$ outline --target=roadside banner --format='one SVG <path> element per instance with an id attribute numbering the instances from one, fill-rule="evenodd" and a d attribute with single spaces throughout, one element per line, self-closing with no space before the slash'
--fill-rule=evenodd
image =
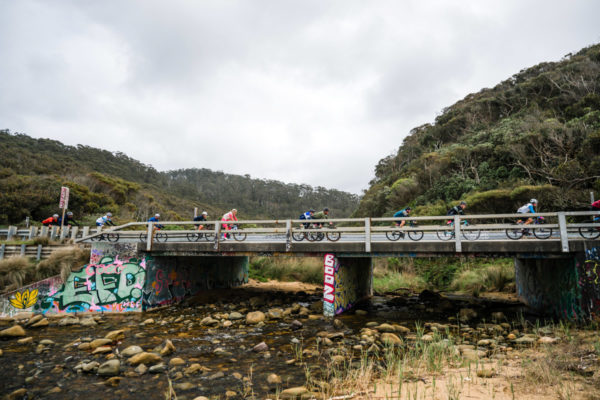
<path id="1" fill-rule="evenodd" d="M 68 208 L 69 194 L 69 188 L 67 187 L 61 187 L 61 193 L 60 197 L 59 208 L 64 209 Z"/>

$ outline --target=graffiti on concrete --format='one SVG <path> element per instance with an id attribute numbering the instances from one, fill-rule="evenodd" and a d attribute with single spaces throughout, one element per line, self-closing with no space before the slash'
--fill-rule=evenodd
<path id="1" fill-rule="evenodd" d="M 118 260 L 120 258 L 103 257 L 98 264 L 87 264 L 80 271 L 72 272 L 64 284 L 57 290 L 49 293 L 41 298 L 34 307 L 34 311 L 41 313 L 54 312 L 58 313 L 67 312 L 106 311 L 141 311 L 141 303 L 146 275 L 146 264 L 145 259 Z"/>
<path id="2" fill-rule="evenodd" d="M 593 248 L 585 250 L 585 259 L 583 263 L 578 263 L 577 268 L 581 298 L 581 305 L 584 311 L 591 319 L 600 320 L 600 252 L 599 248 Z"/>
<path id="3" fill-rule="evenodd" d="M 56 291 L 63 283 L 60 276 L 54 276 L 35 283 L 6 294 L 0 297 L 0 316 L 5 317 L 10 317 L 22 312 L 33 312 L 35 305 L 39 303 L 41 298 L 47 294 Z"/>
<path id="4" fill-rule="evenodd" d="M 10 299 L 10 304 L 14 307 L 18 309 L 27 309 L 33 306 L 37 301 L 38 289 L 26 289 L 21 292 L 15 292 L 14 297 Z"/>
<path id="5" fill-rule="evenodd" d="M 323 301 L 324 315 L 329 316 L 337 315 L 354 307 L 358 301 L 370 295 L 372 274 L 370 266 L 370 259 L 361 259 L 345 258 L 339 259 L 332 254 L 326 254 L 324 260 L 324 284 Z M 369 262 L 369 267 L 366 266 L 365 260 Z"/>
<path id="6" fill-rule="evenodd" d="M 339 270 L 339 263 L 337 263 L 337 260 L 333 254 L 326 254 L 324 258 L 324 288 L 323 297 L 324 301 L 323 305 L 324 315 L 329 316 L 335 316 L 335 273 L 338 268 Z"/>

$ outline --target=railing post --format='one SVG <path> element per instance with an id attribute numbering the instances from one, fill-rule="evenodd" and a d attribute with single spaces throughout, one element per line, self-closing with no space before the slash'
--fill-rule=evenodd
<path id="1" fill-rule="evenodd" d="M 50 234 L 50 239 L 53 240 L 56 238 L 58 227 L 56 226 L 52 226 Z"/>
<path id="2" fill-rule="evenodd" d="M 25 244 L 21 244 L 20 249 L 20 255 L 21 257 L 25 256 L 26 252 L 26 246 Z"/>
<path id="3" fill-rule="evenodd" d="M 221 225 L 218 220 L 215 225 L 215 233 L 214 246 L 214 250 L 218 250 L 219 249 L 220 235 L 221 229 Z"/>
<path id="4" fill-rule="evenodd" d="M 10 226 L 8 227 L 7 236 L 7 241 L 10 241 L 14 235 L 15 235 L 17 231 L 17 227 L 15 226 Z"/>
<path id="5" fill-rule="evenodd" d="M 48 236 L 48 232 L 49 230 L 48 226 L 42 226 L 41 228 L 40 235 L 38 236 L 42 237 L 46 237 Z"/>
<path id="6" fill-rule="evenodd" d="M 286 223 L 286 251 L 290 251 L 291 250 L 292 240 L 292 225 L 291 220 L 287 220 Z"/>
<path id="7" fill-rule="evenodd" d="M 365 226 L 365 252 L 369 253 L 370 251 L 371 253 L 371 221 L 369 217 L 366 217 L 364 222 Z"/>
<path id="8" fill-rule="evenodd" d="M 37 227 L 33 226 L 31 226 L 29 230 L 29 232 L 28 239 L 30 240 L 34 238 L 37 232 Z"/>
<path id="9" fill-rule="evenodd" d="M 455 249 L 457 253 L 461 253 L 462 251 L 462 247 L 460 233 L 461 235 L 460 227 L 461 223 L 460 216 L 455 214 L 454 219 L 454 224 L 455 244 Z"/>
<path id="10" fill-rule="evenodd" d="M 148 224 L 147 233 L 147 244 L 146 249 L 147 251 L 151 251 L 152 247 L 152 241 L 153 237 L 152 236 L 153 226 L 153 222 L 149 222 Z"/>
<path id="11" fill-rule="evenodd" d="M 569 252 L 569 245 L 567 228 L 566 219 L 564 212 L 558 212 L 558 221 L 561 243 L 563 253 L 564 252 Z"/>
<path id="12" fill-rule="evenodd" d="M 38 262 L 41 258 L 42 252 L 42 246 L 41 244 L 37 246 L 37 250 L 36 259 Z"/>
<path id="13" fill-rule="evenodd" d="M 4 258 L 5 250 L 5 246 L 6 246 L 5 244 L 1 244 L 0 247 L 0 260 Z"/>
<path id="14" fill-rule="evenodd" d="M 61 241 L 64 240 L 68 233 L 69 228 L 67 227 L 69 226 L 62 226 L 60 232 L 60 239 Z"/>
<path id="15" fill-rule="evenodd" d="M 83 229 L 82 237 L 86 237 L 89 236 L 90 227 L 88 226 L 84 226 Z"/>
<path id="16" fill-rule="evenodd" d="M 76 239 L 79 228 L 78 226 L 74 226 L 71 230 L 71 239 L 75 240 Z"/>

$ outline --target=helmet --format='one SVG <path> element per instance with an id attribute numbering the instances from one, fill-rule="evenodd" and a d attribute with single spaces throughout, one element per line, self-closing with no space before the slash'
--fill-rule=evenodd
<path id="1" fill-rule="evenodd" d="M 309 212 L 311 213 L 315 213 L 315 210 L 314 209 L 310 209 Z"/>
<path id="2" fill-rule="evenodd" d="M 411 211 L 412 210 L 411 207 L 406 207 L 405 210 L 407 211 Z"/>
<path id="3" fill-rule="evenodd" d="M 529 201 L 531 202 L 529 203 L 536 204 L 539 202 L 534 198 L 533 198 Z"/>
<path id="4" fill-rule="evenodd" d="M 60 216 L 57 214 L 53 214 L 53 218 L 57 218 Z"/>
<path id="5" fill-rule="evenodd" d="M 109 212 L 105 215 L 108 217 L 112 217 L 112 213 Z"/>
<path id="6" fill-rule="evenodd" d="M 205 210 L 204 212 L 203 210 L 202 215 L 206 215 L 207 217 L 208 214 Z"/>
<path id="7" fill-rule="evenodd" d="M 156 213 L 154 216 L 157 218 L 160 218 L 160 214 Z"/>
<path id="8" fill-rule="evenodd" d="M 324 212 L 329 211 L 329 208 L 327 207 L 326 206 L 323 210 Z"/>
<path id="9" fill-rule="evenodd" d="M 461 205 L 465 205 L 466 207 L 467 203 L 465 201 L 461 201 L 460 204 Z"/>
<path id="10" fill-rule="evenodd" d="M 73 216 L 73 212 L 69 211 L 68 213 L 67 211 L 67 216 Z"/>

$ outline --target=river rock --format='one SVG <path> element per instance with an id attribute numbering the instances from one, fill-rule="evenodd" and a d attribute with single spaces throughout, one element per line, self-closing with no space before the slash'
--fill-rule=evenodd
<path id="1" fill-rule="evenodd" d="M 306 387 L 302 386 L 300 387 L 296 387 L 290 388 L 283 390 L 280 394 L 280 398 L 283 399 L 295 399 L 302 396 L 304 394 L 308 393 L 308 391 Z"/>
<path id="2" fill-rule="evenodd" d="M 78 347 L 79 350 L 83 351 L 91 349 L 91 346 L 89 342 L 86 342 L 79 344 Z"/>
<path id="3" fill-rule="evenodd" d="M 345 357 L 341 355 L 335 355 L 331 357 L 332 363 L 335 365 L 343 364 L 345 361 Z"/>
<path id="4" fill-rule="evenodd" d="M 192 363 L 188 368 L 184 370 L 184 374 L 186 375 L 190 375 L 195 374 L 200 371 L 201 371 L 202 368 L 201 368 L 200 364 L 196 363 Z"/>
<path id="5" fill-rule="evenodd" d="M 143 349 L 139 346 L 135 345 L 131 345 L 124 349 L 121 353 L 124 357 L 130 357 L 143 352 Z"/>
<path id="6" fill-rule="evenodd" d="M 58 324 L 60 326 L 65 326 L 76 325 L 80 323 L 79 318 L 69 315 L 67 317 L 61 318 Z"/>
<path id="7" fill-rule="evenodd" d="M 92 354 L 99 354 L 110 353 L 112 350 L 113 349 L 109 346 L 100 346 L 93 350 Z"/>
<path id="8" fill-rule="evenodd" d="M 536 340 L 535 337 L 527 335 L 526 335 L 522 337 L 514 340 L 514 343 L 519 344 L 525 345 L 529 345 L 535 343 Z"/>
<path id="9" fill-rule="evenodd" d="M 477 376 L 481 378 L 490 378 L 494 376 L 495 372 L 493 369 L 482 369 L 477 371 Z"/>
<path id="10" fill-rule="evenodd" d="M 223 328 L 227 328 L 233 325 L 233 322 L 231 320 L 227 320 L 222 323 Z"/>
<path id="11" fill-rule="evenodd" d="M 83 363 L 81 366 L 82 371 L 85 372 L 90 372 L 95 370 L 100 366 L 99 362 L 95 361 L 91 361 L 93 362 Z"/>
<path id="12" fill-rule="evenodd" d="M 89 343 L 92 349 L 96 349 L 97 347 L 104 346 L 111 344 L 112 344 L 112 340 L 110 339 L 103 338 L 101 339 L 96 339 Z"/>
<path id="13" fill-rule="evenodd" d="M 234 312 L 229 313 L 228 318 L 230 320 L 236 320 L 243 319 L 243 315 L 241 313 L 237 312 L 234 311 Z"/>
<path id="14" fill-rule="evenodd" d="M 148 368 L 145 364 L 141 364 L 137 366 L 134 371 L 138 374 L 141 375 L 145 374 L 148 370 Z"/>
<path id="15" fill-rule="evenodd" d="M 162 359 L 158 354 L 146 352 L 142 352 L 142 353 L 137 354 L 128 359 L 128 362 L 133 365 L 144 364 L 155 364 L 162 361 Z"/>
<path id="16" fill-rule="evenodd" d="M 303 326 L 302 322 L 301 322 L 297 320 L 293 320 L 290 325 L 291 329 L 293 330 L 297 330 L 302 328 Z"/>
<path id="17" fill-rule="evenodd" d="M 169 361 L 169 366 L 172 367 L 176 366 L 185 365 L 186 361 L 181 358 L 177 357 L 173 358 Z"/>
<path id="18" fill-rule="evenodd" d="M 204 396 L 199 396 L 197 397 L 196 397 L 192 400 L 210 400 L 210 399 Z"/>
<path id="19" fill-rule="evenodd" d="M 4 350 L 0 349 L 0 358 L 3 354 L 3 351 Z"/>
<path id="20" fill-rule="evenodd" d="M 120 361 L 116 359 L 112 359 L 112 360 L 107 361 L 99 366 L 97 373 L 98 375 L 103 376 L 115 376 L 119 374 L 120 372 Z"/>
<path id="21" fill-rule="evenodd" d="M 182 382 L 184 383 L 179 383 L 174 385 L 174 388 L 177 390 L 185 391 L 190 390 L 196 387 L 197 386 L 189 382 Z"/>
<path id="22" fill-rule="evenodd" d="M 125 331 L 123 330 L 115 330 L 106 334 L 105 339 L 109 339 L 113 341 L 117 341 L 122 340 L 125 338 Z"/>
<path id="23" fill-rule="evenodd" d="M 279 319 L 283 318 L 283 310 L 280 308 L 273 308 L 267 311 L 269 312 L 267 313 L 270 319 Z"/>
<path id="24" fill-rule="evenodd" d="M 39 343 L 43 345 L 54 345 L 55 343 L 55 342 L 49 339 L 44 339 L 39 342 Z"/>
<path id="25" fill-rule="evenodd" d="M 30 326 L 30 328 L 37 328 L 46 327 L 49 325 L 49 321 L 47 318 L 43 318 Z"/>
<path id="26" fill-rule="evenodd" d="M 82 318 L 79 323 L 82 326 L 96 326 L 97 324 L 97 322 L 91 317 L 87 317 L 89 318 Z"/>
<path id="27" fill-rule="evenodd" d="M 253 311 L 255 312 L 251 312 L 246 315 L 246 324 L 257 324 L 257 323 L 265 321 L 266 317 L 265 314 L 260 311 Z"/>
<path id="28" fill-rule="evenodd" d="M 200 321 L 200 325 L 207 326 L 211 326 L 218 325 L 219 323 L 219 321 L 215 319 L 214 320 L 211 316 L 207 316 Z"/>
<path id="29" fill-rule="evenodd" d="M 149 318 L 145 320 L 139 325 L 143 325 L 154 324 L 155 322 L 155 320 L 153 318 Z"/>
<path id="30" fill-rule="evenodd" d="M 33 342 L 33 337 L 27 337 L 20 339 L 17 341 L 19 345 L 20 344 L 28 344 Z"/>
<path id="31" fill-rule="evenodd" d="M 167 371 L 167 366 L 163 363 L 161 363 L 150 367 L 148 370 L 149 373 L 162 373 Z"/>
<path id="32" fill-rule="evenodd" d="M 37 314 L 33 316 L 25 323 L 25 326 L 29 326 L 34 324 L 43 319 L 45 317 L 41 314 Z"/>
<path id="33" fill-rule="evenodd" d="M 224 377 L 224 373 L 221 371 L 219 371 L 209 376 L 208 379 L 211 380 L 219 379 L 223 377 Z"/>
<path id="34" fill-rule="evenodd" d="M 8 400 L 16 400 L 21 399 L 26 397 L 27 391 L 25 388 L 21 388 L 14 391 L 7 395 L 6 398 Z"/>
<path id="35" fill-rule="evenodd" d="M 396 331 L 396 330 L 392 325 L 385 323 L 383 323 L 375 328 L 377 331 L 382 332 L 392 333 Z"/>
<path id="36" fill-rule="evenodd" d="M 268 374 L 267 380 L 268 384 L 273 385 L 281 384 L 282 380 L 280 376 L 276 374 L 272 373 L 269 376 Z"/>
<path id="37" fill-rule="evenodd" d="M 169 355 L 175 351 L 175 347 L 172 342 L 168 339 L 166 339 L 164 347 L 160 350 L 160 355 L 163 356 Z"/>
<path id="38" fill-rule="evenodd" d="M 433 342 L 433 336 L 428 334 L 426 334 L 421 337 L 421 341 L 425 343 L 429 343 Z"/>
<path id="39" fill-rule="evenodd" d="M 398 345 L 402 345 L 403 343 L 402 339 L 399 338 L 399 337 L 392 333 L 383 333 L 381 336 L 381 342 L 385 344 Z"/>
<path id="40" fill-rule="evenodd" d="M 511 333 L 507 335 L 507 340 L 511 340 L 511 341 L 516 339 L 517 338 L 515 334 Z"/>
<path id="41" fill-rule="evenodd" d="M 552 344 L 556 342 L 558 340 L 555 338 L 545 336 L 539 338 L 538 341 L 539 344 Z"/>
<path id="42" fill-rule="evenodd" d="M 0 331 L 0 337 L 21 337 L 26 336 L 25 330 L 19 325 L 15 325 L 11 327 Z"/>
<path id="43" fill-rule="evenodd" d="M 253 347 L 253 351 L 258 352 L 264 352 L 269 350 L 268 346 L 265 342 L 261 342 Z"/>

